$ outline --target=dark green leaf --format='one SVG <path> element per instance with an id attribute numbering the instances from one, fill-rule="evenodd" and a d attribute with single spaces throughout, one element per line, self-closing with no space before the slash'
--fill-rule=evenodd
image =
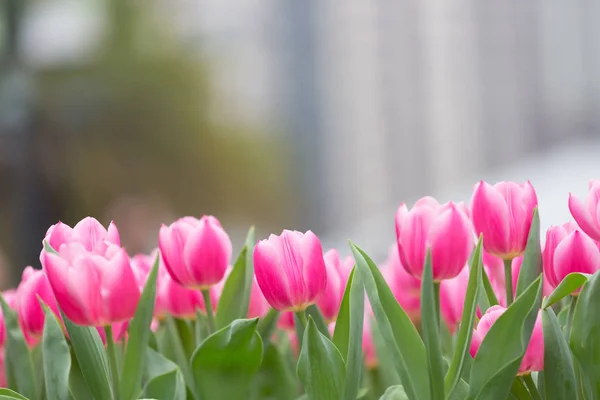
<path id="1" fill-rule="evenodd" d="M 71 363 L 71 367 L 69 377 L 69 390 L 71 397 L 75 400 L 88 400 L 94 398 L 84 378 L 77 362 L 77 359 L 70 348 Z"/>
<path id="2" fill-rule="evenodd" d="M 510 390 L 510 394 L 516 399 L 521 400 L 531 400 L 532 398 L 529 392 L 524 384 L 519 377 L 516 377 L 513 382 L 512 386 Z"/>
<path id="3" fill-rule="evenodd" d="M 267 345 L 264 350 L 264 356 L 258 376 L 255 380 L 255 390 L 261 400 L 292 400 L 296 398 L 298 393 L 298 385 L 295 377 L 288 363 L 278 349 L 272 345 Z"/>
<path id="4" fill-rule="evenodd" d="M 380 398 L 380 400 L 409 400 L 409 398 L 401 385 L 395 385 L 397 386 L 392 386 L 388 388 L 385 392 Z"/>
<path id="5" fill-rule="evenodd" d="M 321 312 L 315 303 L 306 309 L 306 314 L 307 318 L 312 317 L 318 330 L 329 339 L 331 340 L 329 331 L 328 326 Z"/>
<path id="6" fill-rule="evenodd" d="M 193 347 L 194 338 L 190 328 L 186 321 L 176 320 L 168 314 L 164 321 L 167 330 L 160 336 L 159 347 L 161 353 L 166 354 L 178 365 L 184 377 L 186 384 L 194 394 L 196 393 L 195 382 L 188 359 L 187 351 L 186 347 Z M 184 345 L 185 342 L 188 346 Z"/>
<path id="7" fill-rule="evenodd" d="M 526 248 L 521 268 L 519 273 L 516 290 L 516 296 L 520 295 L 534 281 L 539 277 L 542 272 L 542 257 L 540 243 L 540 224 L 538 208 L 534 207 L 530 230 L 528 236 Z"/>
<path id="8" fill-rule="evenodd" d="M 305 390 L 309 400 L 337 400 L 341 399 L 344 391 L 345 379 L 345 366 L 341 355 L 333 343 L 325 336 L 318 331 L 311 316 L 304 333 L 303 344 L 298 361 L 297 374 Z"/>
<path id="9" fill-rule="evenodd" d="M 159 399 L 180 400 L 186 399 L 186 388 L 183 376 L 178 366 L 174 363 L 163 356 L 159 353 L 151 349 L 147 349 L 145 356 L 145 364 L 144 379 L 146 383 L 143 390 L 143 395 L 147 397 Z"/>
<path id="10" fill-rule="evenodd" d="M 396 370 L 402 381 L 403 387 L 410 400 L 426 400 L 430 399 L 427 359 L 424 345 L 415 327 L 406 313 L 400 306 L 375 263 L 360 249 L 354 245 L 350 245 L 352 250 L 358 269 L 375 316 L 380 333 L 385 342 L 387 350 Z"/>
<path id="11" fill-rule="evenodd" d="M 456 347 L 450 366 L 445 378 L 445 388 L 446 393 L 451 393 L 460 380 L 466 360 L 471 358 L 469 352 L 474 324 L 476 315 L 477 301 L 479 294 L 479 282 L 481 278 L 482 270 L 482 236 L 480 238 L 471 261 L 469 277 L 462 318 L 459 330 Z"/>
<path id="12" fill-rule="evenodd" d="M 260 367 L 263 349 L 261 337 L 256 331 L 258 319 L 237 319 L 226 327 L 216 332 L 205 340 L 195 352 L 191 362 L 192 370 L 200 397 L 204 399 L 218 400 L 243 399 L 249 396 L 252 382 Z"/>
<path id="13" fill-rule="evenodd" d="M 159 265 L 160 255 L 157 255 L 153 266 L 149 274 L 144 288 L 141 294 L 140 299 L 135 314 L 128 327 L 128 338 L 124 355 L 119 398 L 122 400 L 134 400 L 140 391 L 145 359 L 144 355 L 148 346 L 151 333 L 150 326 L 152 321 L 156 296 L 156 291 L 157 277 Z"/>
<path id="14" fill-rule="evenodd" d="M 568 296 L 573 292 L 581 287 L 591 276 L 590 274 L 587 274 L 575 272 L 567 275 L 559 284 L 553 291 L 548 298 L 544 301 L 543 308 L 547 308 L 555 304 L 564 298 Z"/>
<path id="15" fill-rule="evenodd" d="M 16 392 L 6 388 L 0 388 L 0 400 L 8 399 L 27 400 L 29 400 L 24 396 Z"/>
<path id="16" fill-rule="evenodd" d="M 344 399 L 349 400 L 354 400 L 357 398 L 362 376 L 363 362 L 362 345 L 364 314 L 364 288 L 359 276 L 356 272 L 356 268 L 353 268 L 348 280 L 338 315 L 335 327 L 333 342 L 340 352 L 346 364 L 346 383 L 344 391 Z"/>
<path id="17" fill-rule="evenodd" d="M 573 315 L 569 344 L 574 357 L 577 359 L 583 372 L 583 379 L 587 378 L 588 383 L 592 388 L 595 393 L 600 393 L 600 314 L 597 307 L 600 303 L 600 272 L 596 272 L 584 285 L 580 293 Z"/>
<path id="18" fill-rule="evenodd" d="M 514 378 L 517 373 L 523 356 L 526 350 L 538 312 L 541 298 L 541 276 L 524 292 L 515 301 L 498 319 L 487 333 L 475 357 L 471 370 L 469 399 L 503 399 L 509 394 Z"/>
<path id="19" fill-rule="evenodd" d="M 434 293 L 434 289 L 433 274 L 431 260 L 431 252 L 427 251 L 423 272 L 421 291 L 421 303 L 422 329 L 428 363 L 429 377 L 429 383 L 432 399 L 444 399 L 444 385 L 441 346 L 439 331 L 440 322 L 438 312 L 438 307 Z"/>
<path id="20" fill-rule="evenodd" d="M 577 399 L 577 386 L 573 364 L 570 350 L 562 332 L 555 314 L 551 307 L 542 311 L 544 339 L 544 360 L 545 386 L 546 400 Z"/>
<path id="21" fill-rule="evenodd" d="M 103 344 L 98 332 L 95 328 L 91 327 L 76 325 L 63 314 L 63 320 L 71 341 L 72 346 L 82 374 L 93 395 L 96 399 L 112 399 L 113 395 L 110 382 L 110 378 L 107 358 Z"/>
<path id="22" fill-rule="evenodd" d="M 221 295 L 219 299 L 216 316 L 217 329 L 224 327 L 234 320 L 247 317 L 248 312 L 248 300 L 250 296 L 252 281 L 248 282 L 248 287 L 246 282 L 247 256 L 248 247 L 244 247 L 238 257 L 226 281 Z"/>
<path id="23" fill-rule="evenodd" d="M 44 372 L 46 394 L 47 400 L 65 400 L 69 398 L 69 376 L 71 369 L 71 357 L 70 350 L 66 341 L 62 327 L 54 314 L 44 302 L 40 298 L 39 300 L 44 310 L 45 318 L 42 341 L 43 357 L 42 356 Z"/>
<path id="24" fill-rule="evenodd" d="M 38 390 L 36 382 L 36 377 L 33 363 L 30 351 L 27 345 L 21 329 L 18 322 L 18 318 L 16 313 L 6 302 L 0 293 L 0 299 L 4 320 L 6 335 L 5 356 L 6 368 L 11 370 L 15 380 L 17 390 L 25 396 L 32 399 L 38 399 Z"/>

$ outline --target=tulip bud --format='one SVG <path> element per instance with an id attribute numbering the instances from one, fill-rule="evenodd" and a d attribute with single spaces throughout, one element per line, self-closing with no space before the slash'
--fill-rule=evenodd
<path id="1" fill-rule="evenodd" d="M 36 270 L 29 266 L 23 271 L 21 283 L 18 285 L 16 307 L 20 325 L 26 335 L 32 338 L 38 338 L 42 336 L 44 326 L 45 316 L 43 309 L 40 304 L 38 297 L 52 310 L 54 314 L 60 318 L 60 313 L 51 287 L 46 276 L 42 270 Z"/>
<path id="2" fill-rule="evenodd" d="M 519 375 L 523 375 L 535 371 L 539 371 L 543 370 L 544 364 L 544 344 L 542 324 L 539 312 L 538 314 L 528 346 L 519 369 Z M 488 332 L 494 324 L 506 310 L 504 307 L 497 305 L 489 308 L 479 322 L 476 329 L 474 330 L 470 348 L 470 354 L 474 358 Z"/>
<path id="3" fill-rule="evenodd" d="M 334 248 L 325 253 L 324 258 L 327 271 L 327 282 L 326 287 L 317 304 L 325 319 L 328 323 L 335 321 L 344 293 L 347 278 L 346 273 L 348 269 L 348 265 L 352 262 L 352 258 L 348 257 L 344 262 L 347 266 L 343 266 L 338 253 Z"/>
<path id="4" fill-rule="evenodd" d="M 398 249 L 402 263 L 407 272 L 421 280 L 427 249 L 431 249 L 431 257 L 434 281 L 438 282 L 445 279 L 450 279 L 459 274 L 467 262 L 474 245 L 474 237 L 468 217 L 452 202 L 440 206 L 434 198 L 426 197 L 418 201 L 409 212 L 403 203 L 399 208 L 396 215 L 396 228 Z"/>
<path id="5" fill-rule="evenodd" d="M 420 294 L 421 284 L 420 280 L 409 274 L 402 265 L 400 259 L 397 246 L 391 246 L 388 252 L 388 257 L 381 267 L 384 277 L 394 296 L 412 321 L 416 324 L 420 319 Z"/>
<path id="6" fill-rule="evenodd" d="M 104 326 L 130 319 L 134 315 L 140 295 L 139 285 L 131 268 L 129 257 L 123 248 L 117 245 L 106 242 L 101 247 L 93 237 L 89 242 L 94 245 L 87 247 L 79 241 L 75 241 L 61 244 L 57 252 L 43 252 L 44 262 L 44 268 L 58 304 L 67 317 L 76 324 L 91 326 Z"/>
<path id="7" fill-rule="evenodd" d="M 108 229 L 104 228 L 94 217 L 86 217 L 78 223 L 72 228 L 64 223 L 60 222 L 50 227 L 47 232 L 44 241 L 48 243 L 53 249 L 59 252 L 62 245 L 72 243 L 80 243 L 87 251 L 101 253 L 105 253 L 108 246 L 112 244 L 120 246 L 120 236 L 116 226 L 111 222 Z M 40 256 L 41 265 L 45 268 L 45 246 L 43 246 Z"/>
<path id="8" fill-rule="evenodd" d="M 159 232 L 159 246 L 166 269 L 175 281 L 186 288 L 195 289 L 206 289 L 218 283 L 223 279 L 230 262 L 232 254 L 232 245 L 229 237 L 217 219 L 212 216 L 204 216 L 199 220 L 192 217 L 185 217 L 180 219 L 168 226 L 163 225 Z"/>
<path id="9" fill-rule="evenodd" d="M 590 180 L 589 187 L 589 192 L 585 202 L 585 205 L 580 199 L 569 193 L 569 208 L 573 217 L 581 229 L 594 240 L 600 241 L 600 180 Z"/>
<path id="10" fill-rule="evenodd" d="M 327 282 L 327 273 L 321 243 L 315 234 L 309 231 L 304 234 L 300 232 L 284 230 L 280 236 L 270 235 L 268 239 L 260 241 L 256 246 L 254 252 L 254 265 L 257 282 L 263 294 L 272 307 L 279 311 L 301 311 L 318 300 L 319 296 L 324 292 Z"/>
<path id="11" fill-rule="evenodd" d="M 555 287 L 570 273 L 576 272 L 592 274 L 600 269 L 600 251 L 597 243 L 584 233 L 578 229 L 572 230 L 569 234 L 569 230 L 573 229 L 573 225 L 564 225 L 562 226 L 552 226 L 547 232 L 545 247 L 543 253 L 544 272 L 551 286 Z M 577 290 L 571 294 L 576 294 L 580 291 Z"/>
<path id="12" fill-rule="evenodd" d="M 476 234 L 483 234 L 483 246 L 487 252 L 503 259 L 510 260 L 524 254 L 534 210 L 538 203 L 535 191 L 529 182 L 522 184 L 511 182 L 501 182 L 492 186 L 482 181 L 475 187 L 471 207 L 471 215 Z"/>

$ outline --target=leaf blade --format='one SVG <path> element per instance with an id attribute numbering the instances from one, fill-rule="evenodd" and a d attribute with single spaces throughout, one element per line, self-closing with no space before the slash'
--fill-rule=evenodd
<path id="1" fill-rule="evenodd" d="M 45 315 L 45 319 L 43 331 L 42 343 L 44 376 L 47 400 L 67 400 L 69 397 L 69 377 L 71 370 L 71 354 L 62 329 L 55 315 L 43 301 L 39 299 Z"/>

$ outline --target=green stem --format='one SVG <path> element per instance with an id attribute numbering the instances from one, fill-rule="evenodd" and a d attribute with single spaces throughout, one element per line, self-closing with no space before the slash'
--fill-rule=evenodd
<path id="1" fill-rule="evenodd" d="M 567 316 L 566 332 L 567 341 L 569 338 L 572 325 L 573 317 L 577 302 L 578 298 L 578 296 L 571 296 L 571 300 Z"/>
<path id="2" fill-rule="evenodd" d="M 208 334 L 210 335 L 215 332 L 215 322 L 213 309 L 209 290 L 204 288 L 201 292 L 203 297 L 206 310 L 207 318 L 207 322 Z"/>
<path id="3" fill-rule="evenodd" d="M 531 374 L 527 374 L 523 376 L 522 377 L 522 378 L 531 395 L 533 399 L 534 400 L 542 400 L 541 396 L 531 376 Z"/>
<path id="4" fill-rule="evenodd" d="M 440 304 L 440 283 L 438 282 L 434 282 L 434 298 L 436 310 L 436 316 L 440 331 L 441 331 L 441 325 Z"/>
<path id="5" fill-rule="evenodd" d="M 307 324 L 307 320 L 306 315 L 304 310 L 295 313 L 298 318 L 299 321 L 303 332 L 305 331 Z"/>
<path id="6" fill-rule="evenodd" d="M 511 305 L 513 301 L 514 297 L 513 298 L 512 277 L 512 260 L 504 260 L 505 285 L 506 289 L 506 297 L 507 307 Z"/>
<path id="7" fill-rule="evenodd" d="M 107 349 L 109 363 L 110 373 L 112 378 L 114 399 L 118 400 L 119 388 L 119 370 L 117 361 L 117 357 L 115 344 L 111 324 L 104 327 L 106 337 Z"/>
<path id="8" fill-rule="evenodd" d="M 196 318 L 194 327 L 195 339 L 195 345 L 196 349 L 202 342 L 204 338 L 202 330 L 203 330 L 203 319 L 204 317 L 201 312 L 200 309 L 196 309 Z"/>

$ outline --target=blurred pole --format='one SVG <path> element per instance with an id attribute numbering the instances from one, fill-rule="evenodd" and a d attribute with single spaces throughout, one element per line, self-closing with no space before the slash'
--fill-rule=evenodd
<path id="1" fill-rule="evenodd" d="M 27 265 L 39 266 L 39 255 L 41 248 L 41 242 L 50 223 L 54 222 L 55 208 L 51 200 L 50 191 L 44 180 L 38 147 L 33 76 L 20 61 L 18 44 L 23 0 L 6 0 L 6 43 L 2 66 L 2 75 L 0 81 L 0 130 L 4 142 L 11 151 L 7 153 L 14 178 L 11 190 L 14 203 L 13 212 L 11 258 L 13 269 L 11 279 L 17 281 L 20 271 Z"/>

